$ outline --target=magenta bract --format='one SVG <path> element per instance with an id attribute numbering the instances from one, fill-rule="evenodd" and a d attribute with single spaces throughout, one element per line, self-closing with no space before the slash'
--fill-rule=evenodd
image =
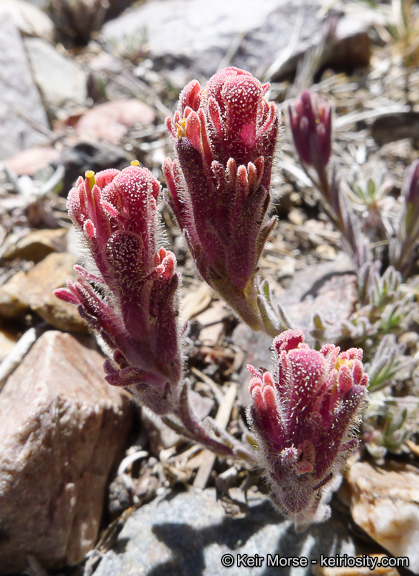
<path id="1" fill-rule="evenodd" d="M 341 354 L 339 348 L 331 344 L 324 345 L 320 351 L 311 350 L 304 342 L 303 334 L 298 330 L 287 330 L 274 339 L 273 344 L 278 360 L 278 374 L 274 377 L 267 371 L 259 374 L 252 366 L 248 367 L 253 377 L 250 383 L 251 404 L 248 410 L 248 418 L 259 444 L 262 464 L 266 470 L 272 492 L 271 499 L 283 514 L 293 519 L 297 527 L 303 527 L 310 523 L 327 519 L 330 511 L 325 501 L 333 485 L 333 481 L 348 454 L 359 445 L 353 433 L 359 421 L 362 402 L 367 393 L 368 377 L 363 371 L 362 350 L 353 348 Z"/>
<path id="2" fill-rule="evenodd" d="M 416 160 L 413 164 L 406 169 L 402 190 L 402 196 L 404 200 L 404 208 L 399 223 L 398 238 L 390 246 L 393 261 L 396 268 L 406 277 L 415 260 L 416 249 L 419 239 L 419 160 Z"/>
<path id="3" fill-rule="evenodd" d="M 413 245 L 416 243 L 419 236 L 419 160 L 416 160 L 411 166 L 406 169 L 402 192 L 405 202 L 405 209 L 403 225 L 404 240 L 409 242 Z"/>
<path id="4" fill-rule="evenodd" d="M 240 313 L 238 301 L 243 293 L 254 280 L 258 260 L 276 219 L 264 222 L 271 196 L 269 192 L 273 157 L 278 133 L 279 117 L 275 104 L 267 101 L 264 97 L 269 85 L 263 85 L 249 73 L 235 68 L 228 68 L 212 76 L 204 90 L 197 81 L 190 82 L 181 93 L 177 110 L 173 119 L 167 118 L 167 126 L 174 142 L 176 157 L 174 161 L 166 159 L 163 169 L 168 189 L 168 201 L 185 236 L 201 276 L 227 299 L 230 305 Z"/>
<path id="5" fill-rule="evenodd" d="M 106 378 L 111 384 L 125 386 L 143 403 L 159 414 L 171 411 L 171 403 L 176 403 L 177 387 L 181 376 L 181 358 L 176 320 L 177 312 L 177 290 L 179 283 L 175 255 L 156 245 L 157 203 L 161 186 L 147 169 L 133 165 L 121 171 L 108 170 L 95 174 L 89 170 L 84 181 L 81 177 L 68 196 L 68 210 L 75 226 L 81 233 L 97 268 L 94 274 L 79 266 L 75 267 L 80 277 L 76 283 L 68 282 L 68 289 L 57 290 L 55 294 L 60 298 L 78 306 L 81 315 L 101 336 L 113 352 L 113 360 L 105 363 Z"/>
<path id="6" fill-rule="evenodd" d="M 403 194 L 405 201 L 407 205 L 411 204 L 417 206 L 419 205 L 419 160 L 416 160 L 413 164 L 406 169 L 405 178 L 403 184 L 402 194 Z"/>
<path id="7" fill-rule="evenodd" d="M 305 165 L 314 167 L 319 172 L 323 171 L 327 165 L 329 161 L 331 153 L 332 137 L 332 109 L 330 104 L 326 101 L 319 99 L 318 95 L 308 90 L 304 90 L 300 96 L 289 108 L 290 125 L 295 146 L 300 158 Z"/>

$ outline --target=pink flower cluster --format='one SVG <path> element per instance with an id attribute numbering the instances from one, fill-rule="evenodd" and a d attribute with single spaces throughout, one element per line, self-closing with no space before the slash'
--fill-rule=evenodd
<path id="1" fill-rule="evenodd" d="M 211 427 L 199 421 L 190 406 L 188 381 L 182 382 L 182 359 L 177 322 L 179 277 L 174 254 L 157 243 L 159 183 L 148 170 L 135 163 L 123 170 L 88 171 L 69 193 L 67 210 L 90 255 L 89 270 L 77 265 L 78 280 L 54 292 L 61 299 L 78 306 L 79 313 L 101 337 L 112 355 L 104 364 L 107 382 L 128 389 L 138 402 L 163 417 L 177 431 L 224 456 L 241 457 L 251 464 L 256 462 L 255 452 L 212 422 Z M 275 104 L 264 99 L 268 88 L 247 72 L 229 67 L 213 76 L 203 90 L 197 81 L 190 82 L 181 93 L 175 117 L 166 121 L 174 143 L 175 160 L 166 159 L 163 169 L 168 188 L 168 202 L 183 233 L 201 275 L 251 328 L 277 334 L 281 325 L 272 306 L 267 285 L 257 285 L 258 261 L 277 218 L 266 219 L 270 198 L 270 181 L 280 119 Z M 322 521 L 328 517 L 327 497 L 347 455 L 358 446 L 354 434 L 369 379 L 363 370 L 361 349 L 343 351 L 329 343 L 319 351 L 308 348 L 299 330 L 288 330 L 275 338 L 273 344 L 277 354 L 278 372 L 274 377 L 267 370 L 260 373 L 251 367 L 249 421 L 261 449 L 259 462 L 266 472 L 274 504 L 300 528 L 314 521 Z M 305 164 L 324 171 L 330 155 L 331 113 L 314 95 L 304 92 L 291 111 L 291 125 L 297 148 Z"/>
<path id="2" fill-rule="evenodd" d="M 176 159 L 166 159 L 163 169 L 168 188 L 168 202 L 185 237 L 199 272 L 204 280 L 217 291 L 246 322 L 256 329 L 260 329 L 254 284 L 258 261 L 264 246 L 276 222 L 276 218 L 265 221 L 270 198 L 270 180 L 279 124 L 279 116 L 275 103 L 269 103 L 264 96 L 270 85 L 263 85 L 248 72 L 230 67 L 214 75 L 203 90 L 197 81 L 190 82 L 181 93 L 177 110 L 173 119 L 167 118 L 167 127 L 173 139 Z"/>
<path id="3" fill-rule="evenodd" d="M 332 138 L 332 106 L 326 101 L 319 99 L 318 95 L 308 90 L 304 90 L 298 98 L 289 109 L 290 124 L 295 146 L 302 162 L 307 166 L 313 166 L 318 172 L 322 172 L 327 165 L 331 156 Z"/>
<path id="4" fill-rule="evenodd" d="M 76 283 L 68 282 L 68 289 L 55 290 L 56 296 L 78 306 L 80 315 L 98 332 L 113 353 L 113 360 L 105 363 L 106 378 L 112 385 L 127 386 L 140 402 L 159 414 L 169 412 L 176 403 L 182 367 L 177 325 L 177 290 L 179 283 L 174 254 L 156 244 L 157 202 L 160 192 L 160 185 L 150 172 L 135 164 L 121 171 L 108 170 L 95 174 L 89 170 L 84 181 L 81 177 L 68 196 L 68 210 L 73 223 L 82 235 L 96 267 L 96 273 L 92 274 L 80 266 L 75 267 L 80 277 Z"/>
<path id="5" fill-rule="evenodd" d="M 358 422 L 363 401 L 367 394 L 368 376 L 363 371 L 362 350 L 353 348 L 341 354 L 339 348 L 331 344 L 324 345 L 320 351 L 315 351 L 305 344 L 302 332 L 298 330 L 288 330 L 276 337 L 272 343 L 277 356 L 278 371 L 274 378 L 268 370 L 260 374 L 251 366 L 247 366 L 253 377 L 249 387 L 252 401 L 248 411 L 248 419 L 259 443 L 261 463 L 266 472 L 271 489 L 271 499 L 281 512 L 294 520 L 296 527 L 304 528 L 308 523 L 326 520 L 330 512 L 326 502 L 337 475 L 348 454 L 359 446 L 354 434 Z"/>

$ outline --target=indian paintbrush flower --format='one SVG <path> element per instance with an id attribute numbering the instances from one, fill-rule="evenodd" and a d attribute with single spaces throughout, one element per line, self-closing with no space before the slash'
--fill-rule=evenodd
<path id="1" fill-rule="evenodd" d="M 333 224 L 341 233 L 344 246 L 346 250 L 355 261 L 358 269 L 366 262 L 366 244 L 361 233 L 360 222 L 349 201 L 347 188 L 341 180 L 337 171 L 336 162 L 330 162 L 332 147 L 332 107 L 328 102 L 309 90 L 304 90 L 296 100 L 289 108 L 289 116 L 290 126 L 295 146 L 305 171 L 321 194 L 325 212 Z"/>
<path id="2" fill-rule="evenodd" d="M 113 361 L 107 360 L 104 367 L 107 381 L 114 385 L 127 387 L 140 403 L 149 407 L 158 414 L 170 413 L 178 400 L 182 366 L 177 325 L 177 290 L 179 283 L 174 254 L 162 247 L 158 248 L 156 240 L 157 204 L 161 186 L 148 170 L 134 164 L 121 171 L 111 169 L 96 173 L 88 171 L 84 180 L 80 178 L 69 194 L 67 203 L 70 217 L 93 258 L 97 271 L 93 274 L 79 266 L 75 266 L 80 279 L 74 283 L 68 281 L 68 289 L 55 290 L 56 296 L 78 306 L 80 314 L 94 330 L 98 332 L 113 353 Z"/>
<path id="3" fill-rule="evenodd" d="M 163 418 L 166 423 L 178 432 L 223 456 L 240 457 L 253 463 L 256 459 L 252 449 L 220 429 L 216 422 L 201 422 L 193 410 L 190 387 L 187 380 L 182 382 L 182 360 L 177 324 L 178 304 L 177 291 L 180 281 L 176 268 L 175 256 L 163 247 L 158 247 L 156 237 L 158 223 L 157 203 L 160 193 L 160 185 L 150 172 L 135 163 L 123 170 L 106 170 L 97 174 L 87 171 L 85 179 L 79 178 L 75 187 L 70 191 L 67 204 L 70 216 L 91 256 L 96 269 L 94 273 L 80 266 L 75 267 L 80 278 L 75 282 L 68 281 L 68 288 L 56 290 L 55 295 L 65 301 L 78 306 L 79 315 L 102 337 L 112 355 L 104 364 L 106 379 L 110 384 L 126 388 L 140 405 L 145 406 Z"/>
<path id="4" fill-rule="evenodd" d="M 189 83 L 181 93 L 173 120 L 169 117 L 166 122 L 174 143 L 176 160 L 166 159 L 163 170 L 168 188 L 168 202 L 185 237 L 200 274 L 254 330 L 264 328 L 257 301 L 262 297 L 256 285 L 257 264 L 264 246 L 276 222 L 275 216 L 266 222 L 266 215 L 270 200 L 270 185 L 272 166 L 279 125 L 279 115 L 275 104 L 264 99 L 270 84 L 262 84 L 248 72 L 230 67 L 214 75 L 203 90 L 196 79 Z"/>
<path id="5" fill-rule="evenodd" d="M 107 382 L 128 389 L 139 403 L 149 408 L 176 431 L 223 456 L 240 457 L 252 465 L 260 463 L 266 471 L 274 504 L 300 528 L 328 518 L 327 500 L 346 457 L 359 444 L 354 436 L 368 382 L 362 363 L 362 350 L 352 348 L 345 352 L 329 343 L 317 351 L 308 347 L 300 330 L 287 330 L 273 340 L 280 368 L 274 378 L 266 369 L 259 373 L 251 366 L 249 421 L 261 452 L 258 461 L 251 447 L 238 441 L 208 417 L 202 423 L 192 410 L 190 386 L 186 378 L 182 383 L 182 361 L 177 323 L 179 278 L 174 255 L 157 243 L 159 183 L 150 172 L 135 163 L 124 170 L 87 171 L 67 197 L 69 214 L 93 260 L 94 271 L 75 266 L 79 279 L 54 293 L 61 299 L 78 306 L 79 313 L 104 341 L 112 355 L 104 364 Z M 267 283 L 258 283 L 258 261 L 277 218 L 267 219 L 272 167 L 279 126 L 279 116 L 276 106 L 265 99 L 269 84 L 262 84 L 248 72 L 229 67 L 211 77 L 204 91 L 196 80 L 189 83 L 182 92 L 174 119 L 167 118 L 167 127 L 173 139 L 176 159 L 165 161 L 163 170 L 168 188 L 167 200 L 183 233 L 202 278 L 215 289 L 251 328 L 276 334 L 287 321 L 273 310 Z M 304 93 L 291 121 L 303 162 L 326 176 L 320 183 L 338 222 L 350 242 L 355 233 L 346 204 L 339 200 L 339 180 L 335 176 L 329 185 L 325 170 L 331 153 L 331 111 L 309 93 Z"/>
<path id="6" fill-rule="evenodd" d="M 415 249 L 419 240 L 419 160 L 416 160 L 413 164 L 406 169 L 402 190 L 402 194 L 404 201 L 404 209 L 401 216 L 397 241 L 393 243 L 392 250 L 392 255 L 396 268 L 406 277 L 413 263 L 416 254 Z"/>
<path id="7" fill-rule="evenodd" d="M 256 436 L 260 451 L 261 466 L 265 469 L 271 490 L 271 500 L 284 515 L 293 519 L 297 528 L 304 528 L 308 523 L 325 521 L 331 513 L 326 501 L 339 477 L 338 473 L 349 453 L 359 445 L 353 434 L 359 422 L 362 405 L 367 393 L 368 377 L 363 370 L 361 349 L 352 348 L 345 352 L 331 344 L 327 344 L 317 351 L 305 344 L 302 332 L 298 330 L 288 330 L 276 337 L 273 342 L 278 362 L 278 373 L 273 377 L 269 371 L 257 372 L 253 366 L 247 366 L 253 377 L 250 383 L 251 404 L 248 410 L 248 420 Z"/>
<path id="8" fill-rule="evenodd" d="M 332 109 L 329 102 L 319 99 L 318 95 L 308 90 L 304 90 L 296 101 L 289 107 L 290 125 L 295 146 L 301 160 L 305 165 L 314 167 L 318 172 L 324 170 L 328 163 L 331 155 L 332 139 Z"/>

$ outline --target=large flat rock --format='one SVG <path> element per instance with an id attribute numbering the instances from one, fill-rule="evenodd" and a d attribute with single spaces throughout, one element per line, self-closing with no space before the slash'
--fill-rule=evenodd
<path id="1" fill-rule="evenodd" d="M 52 43 L 54 39 L 54 27 L 53 23 L 46 13 L 41 7 L 29 2 L 22 0 L 1 0 L 0 5 L 0 13 L 4 13 L 8 15 L 18 27 L 22 35 L 26 36 L 43 38 Z"/>
<path id="2" fill-rule="evenodd" d="M 0 160 L 4 160 L 29 147 L 39 144 L 43 141 L 43 135 L 34 127 L 38 125 L 41 129 L 49 127 L 47 117 L 38 91 L 34 83 L 21 36 L 16 25 L 8 15 L 0 10 L 0 92 L 1 96 L 0 103 Z"/>
<path id="3" fill-rule="evenodd" d="M 24 42 L 35 80 L 44 100 L 48 114 L 52 117 L 65 116 L 67 110 L 76 109 L 84 106 L 87 98 L 86 73 L 75 61 L 60 54 L 56 48 L 41 38 L 26 38 Z"/>
<path id="4" fill-rule="evenodd" d="M 288 46 L 298 21 L 302 17 L 300 41 L 304 42 L 320 31 L 320 21 L 315 17 L 322 3 L 320 0 L 308 0 L 303 3 L 297 1 L 279 0 L 212 0 L 156 0 L 129 11 L 118 18 L 105 24 L 103 31 L 104 38 L 111 43 L 128 42 L 129 38 L 135 39 L 145 33 L 151 57 L 156 64 L 171 69 L 178 66 L 186 68 L 192 73 L 208 77 L 215 73 L 229 50 L 241 38 L 240 44 L 229 63 L 259 73 L 270 65 L 276 58 L 279 52 Z"/>
<path id="5" fill-rule="evenodd" d="M 346 554 L 353 556 L 361 551 L 355 544 L 343 523 L 334 517 L 327 523 L 313 526 L 304 533 L 296 534 L 290 521 L 284 521 L 265 498 L 251 500 L 247 514 L 239 518 L 229 517 L 216 497 L 214 489 L 202 491 L 192 489 L 187 492 L 159 498 L 135 512 L 127 521 L 113 548 L 105 554 L 94 574 L 98 576 L 270 576 L 279 574 L 295 576 L 310 575 L 312 566 L 317 566 L 321 554 L 329 556 Z M 307 559 L 307 567 L 276 567 L 267 565 L 267 554 L 283 558 L 302 557 Z M 264 558 L 260 566 L 248 567 L 239 562 L 246 556 Z M 223 566 L 221 558 L 228 554 L 227 560 L 232 560 L 231 567 Z"/>
<path id="6" fill-rule="evenodd" d="M 102 369 L 103 359 L 97 351 L 83 344 L 92 341 L 88 339 L 81 341 L 68 334 L 52 331 L 42 335 L 16 370 L 9 378 L 0 394 L 0 576 L 25 570 L 28 555 L 34 556 L 48 569 L 79 563 L 96 542 L 110 471 L 124 448 L 131 425 L 131 407 L 124 393 L 105 382 Z"/>

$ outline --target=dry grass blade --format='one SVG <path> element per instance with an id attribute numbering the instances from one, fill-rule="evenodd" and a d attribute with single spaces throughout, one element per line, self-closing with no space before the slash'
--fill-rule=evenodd
<path id="1" fill-rule="evenodd" d="M 182 299 L 181 307 L 183 320 L 187 321 L 196 316 L 208 308 L 211 303 L 213 295 L 212 289 L 206 284 L 200 282 L 200 285 L 194 290 L 186 294 Z"/>
<path id="2" fill-rule="evenodd" d="M 212 379 L 196 368 L 192 366 L 191 372 L 199 378 L 203 382 L 209 386 L 216 399 L 219 406 L 223 404 L 225 398 L 223 393 L 220 388 Z"/>
<path id="3" fill-rule="evenodd" d="M 0 364 L 0 391 L 10 374 L 20 365 L 20 364 L 32 346 L 40 335 L 39 331 L 34 328 L 29 328 L 18 341 L 13 348 Z"/>
<path id="4" fill-rule="evenodd" d="M 225 429 L 229 421 L 236 397 L 237 393 L 237 383 L 232 383 L 224 396 L 223 402 L 220 406 L 215 421 L 222 429 Z M 199 488 L 204 489 L 207 483 L 217 455 L 211 452 L 207 451 L 204 454 L 203 461 L 194 480 L 194 486 Z"/>

